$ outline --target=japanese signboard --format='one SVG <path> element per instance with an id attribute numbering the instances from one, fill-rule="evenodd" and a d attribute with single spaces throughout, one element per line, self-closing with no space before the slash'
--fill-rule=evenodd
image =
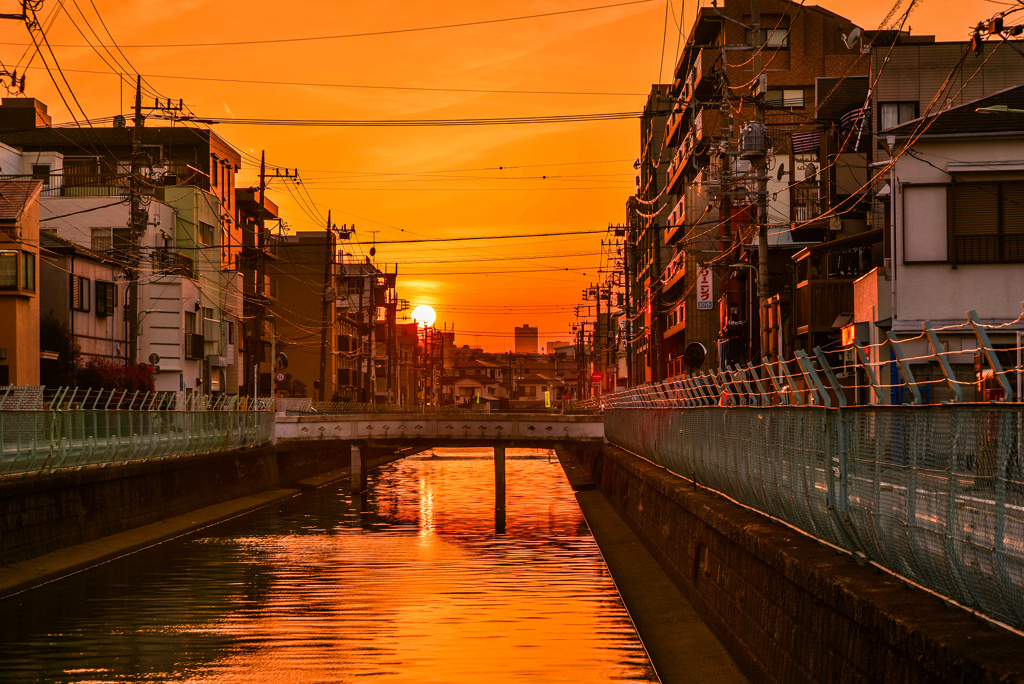
<path id="1" fill-rule="evenodd" d="M 697 310 L 712 310 L 714 306 L 713 276 L 711 268 L 702 266 L 698 268 L 696 284 Z"/>

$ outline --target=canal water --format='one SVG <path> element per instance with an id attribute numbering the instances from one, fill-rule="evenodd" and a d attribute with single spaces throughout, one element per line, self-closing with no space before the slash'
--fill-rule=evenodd
<path id="1" fill-rule="evenodd" d="M 546 450 L 509 450 L 507 458 L 507 509 L 504 534 L 495 533 L 493 464 L 490 449 L 438 450 L 371 470 L 368 492 L 354 498 L 343 485 L 321 489 L 13 597 L 0 602 L 0 678 L 5 682 L 442 682 L 446 683 L 658 681 L 556 459 Z"/>

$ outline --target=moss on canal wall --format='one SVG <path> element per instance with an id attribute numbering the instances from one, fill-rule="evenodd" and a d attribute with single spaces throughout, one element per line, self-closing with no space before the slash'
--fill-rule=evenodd
<path id="1" fill-rule="evenodd" d="M 597 486 L 654 555 L 752 682 L 993 682 L 1024 681 L 1024 638 L 1006 630 L 989 627 L 978 618 L 935 597 L 826 547 L 786 526 L 703 489 L 643 459 L 611 447 L 564 454 L 566 470 L 575 489 Z"/>

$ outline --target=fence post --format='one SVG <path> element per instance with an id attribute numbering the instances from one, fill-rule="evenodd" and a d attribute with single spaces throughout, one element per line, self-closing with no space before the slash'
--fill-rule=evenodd
<path id="1" fill-rule="evenodd" d="M 977 312 L 973 309 L 967 312 L 968 319 L 979 341 L 980 346 L 992 369 L 994 376 L 999 382 L 1004 392 L 1002 402 L 1012 401 L 1013 395 L 1013 390 L 999 361 L 993 347 L 985 330 L 976 322 L 977 316 Z"/>
<path id="2" fill-rule="evenodd" d="M 868 357 L 865 349 L 855 342 L 853 346 L 861 363 L 863 369 L 868 378 L 868 380 L 878 399 L 880 405 L 886 405 L 886 399 L 885 394 L 880 385 Z"/>
<path id="3" fill-rule="evenodd" d="M 940 343 L 935 332 L 931 327 L 930 321 L 923 321 L 922 326 L 934 354 L 950 387 L 954 394 L 954 403 L 960 403 L 963 399 L 963 394 L 950 365 L 947 358 L 943 355 Z"/>
<path id="4" fill-rule="evenodd" d="M 922 397 L 908 362 L 902 350 L 900 341 L 891 331 L 887 331 L 887 335 L 898 363 L 903 372 L 906 383 L 910 389 L 914 397 L 914 405 L 922 405 Z"/>
<path id="5" fill-rule="evenodd" d="M 846 396 L 842 386 L 838 381 L 831 366 L 828 362 L 821 347 L 814 347 L 813 351 L 835 394 L 839 408 L 843 408 L 847 406 Z"/>
<path id="6" fill-rule="evenodd" d="M 760 396 L 759 402 L 761 406 L 770 406 L 771 404 L 770 396 L 766 391 L 759 374 L 752 362 L 748 362 L 748 368 L 754 383 Z"/>
<path id="7" fill-rule="evenodd" d="M 803 401 L 799 389 L 796 384 L 795 380 L 786 362 L 780 358 L 779 363 L 780 368 L 790 388 L 790 399 L 787 403 L 791 405 L 802 405 Z"/>
<path id="8" fill-rule="evenodd" d="M 818 375 L 806 353 L 802 350 L 797 350 L 795 353 L 797 361 L 808 381 L 808 386 L 812 397 L 816 394 L 820 396 L 822 404 L 827 408 L 831 408 L 831 400 L 823 386 Z"/>

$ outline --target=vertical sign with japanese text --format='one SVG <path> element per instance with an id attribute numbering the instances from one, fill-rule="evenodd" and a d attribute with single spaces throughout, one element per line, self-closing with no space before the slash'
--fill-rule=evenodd
<path id="1" fill-rule="evenodd" d="M 713 276 L 711 267 L 701 266 L 698 270 L 696 284 L 696 288 L 697 310 L 712 310 L 714 306 Z"/>

